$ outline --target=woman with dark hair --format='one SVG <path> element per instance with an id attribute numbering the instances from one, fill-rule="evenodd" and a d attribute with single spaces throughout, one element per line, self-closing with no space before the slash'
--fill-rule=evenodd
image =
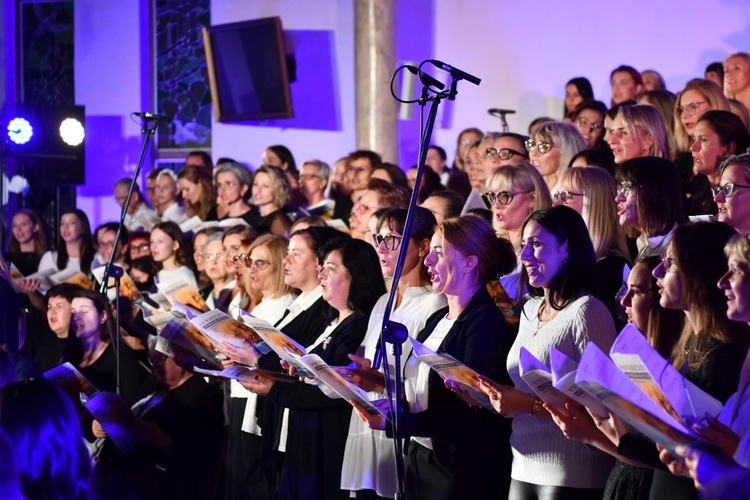
<path id="1" fill-rule="evenodd" d="M 720 62 L 714 62 L 709 64 L 706 68 L 704 72 L 704 78 L 717 84 L 721 88 L 723 89 L 724 81 L 724 65 Z"/>
<path id="2" fill-rule="evenodd" d="M 72 500 L 85 500 L 96 498 L 91 473 L 91 461 L 85 445 L 74 406 L 69 397 L 49 381 L 32 379 L 16 382 L 5 387 L 0 394 L 0 426 L 10 438 L 13 451 L 12 462 L 19 471 L 21 487 L 25 499 L 45 499 L 62 498 Z M 2 467 L 10 467 L 5 462 Z"/>
<path id="3" fill-rule="evenodd" d="M 151 254 L 159 269 L 157 276 L 159 282 L 169 283 L 181 279 L 185 280 L 190 286 L 197 289 L 197 284 L 190 252 L 180 227 L 175 222 L 163 222 L 155 226 L 150 233 L 150 240 Z"/>
<path id="4" fill-rule="evenodd" d="M 571 122 L 576 126 L 583 137 L 587 148 L 605 147 L 606 144 L 603 139 L 605 133 L 604 122 L 607 112 L 607 108 L 602 102 L 591 99 L 582 101 L 569 115 Z"/>
<path id="5" fill-rule="evenodd" d="M 203 166 L 188 164 L 178 173 L 178 185 L 182 198 L 185 203 L 185 211 L 188 217 L 198 216 L 202 221 L 209 220 L 207 217 L 212 210 L 215 212 L 215 207 L 216 197 L 213 185 L 212 168 L 207 169 Z"/>
<path id="6" fill-rule="evenodd" d="M 351 409 L 349 403 L 340 399 L 331 399 L 315 386 L 304 383 L 276 383 L 272 380 L 259 376 L 252 381 L 242 383 L 247 389 L 266 397 L 275 404 L 289 408 L 289 429 L 281 480 L 281 497 L 291 499 L 322 499 L 349 498 L 349 492 L 340 489 L 343 455 Z M 318 253 L 321 264 L 319 274 L 324 298 L 333 309 L 334 314 L 331 322 L 307 350 L 318 355 L 329 365 L 346 365 L 349 361 L 348 355 L 355 352 L 363 340 L 370 311 L 385 289 L 376 254 L 371 245 L 361 240 L 347 239 L 336 239 L 324 245 Z"/>
<path id="7" fill-rule="evenodd" d="M 730 225 L 741 234 L 750 233 L 750 154 L 743 154 L 728 157 L 720 166 L 721 176 L 719 184 L 712 188 L 712 193 L 718 208 L 718 220 Z"/>
<path id="8" fill-rule="evenodd" d="M 404 325 L 411 336 L 416 336 L 423 328 L 428 318 L 437 310 L 443 308 L 446 304 L 444 296 L 431 290 L 429 273 L 423 261 L 429 251 L 429 246 L 435 225 L 435 218 L 427 209 L 416 207 L 409 240 L 403 242 L 403 232 L 407 211 L 403 208 L 389 208 L 378 218 L 377 232 L 372 235 L 384 275 L 389 278 L 393 277 L 401 245 L 407 244 L 407 252 L 394 303 L 391 319 Z M 357 492 L 358 497 L 367 493 L 391 499 L 396 493 L 396 465 L 393 453 L 393 441 L 382 431 L 372 430 L 352 414 L 345 451 L 341 489 Z M 353 363 L 338 372 L 370 393 L 370 400 L 382 399 L 386 394 L 384 371 L 371 368 L 382 328 L 382 321 L 389 296 L 387 292 L 378 300 L 371 314 L 367 333 L 362 345 L 364 352 L 362 357 L 350 355 Z M 384 361 L 393 366 L 394 360 L 391 352 L 383 353 Z M 403 365 L 411 350 L 410 345 L 406 345 L 402 359 Z"/>
<path id="9" fill-rule="evenodd" d="M 262 165 L 266 165 L 278 167 L 285 172 L 290 172 L 296 174 L 298 171 L 294 157 L 290 150 L 286 146 L 280 145 L 272 145 L 265 149 L 262 158 Z"/>
<path id="10" fill-rule="evenodd" d="M 728 111 L 715 110 L 705 112 L 695 125 L 693 132 L 694 141 L 690 148 L 693 159 L 693 174 L 698 175 L 704 175 L 707 179 L 710 187 L 719 186 L 721 172 L 718 166 L 729 156 L 745 152 L 750 146 L 750 134 L 740 119 L 734 114 Z M 689 203 L 689 214 L 713 214 L 717 212 L 717 208 L 712 198 L 710 189 L 699 193 L 694 192 Z"/>
<path id="11" fill-rule="evenodd" d="M 723 292 L 715 285 L 728 269 L 726 258 L 723 254 L 725 245 L 736 233 L 729 225 L 715 222 L 701 222 L 680 226 L 676 229 L 659 265 L 652 271 L 659 287 L 660 305 L 665 308 L 684 311 L 685 321 L 679 340 L 675 344 L 669 357 L 672 365 L 683 373 L 686 378 L 707 393 L 724 403 L 737 387 L 750 340 L 750 327 L 746 323 L 731 321 L 727 316 L 727 300 Z M 621 425 L 604 425 L 603 429 L 621 454 L 634 460 L 656 467 L 660 466 L 656 445 L 644 446 L 648 439 L 628 434 Z M 692 499 L 696 497 L 696 491 L 692 481 L 657 468 L 654 473 L 650 498 Z"/>
<path id="12" fill-rule="evenodd" d="M 584 77 L 575 77 L 567 82 L 565 94 L 563 118 L 567 118 L 582 102 L 589 99 L 593 100 L 594 96 L 593 89 L 589 80 Z"/>
<path id="13" fill-rule="evenodd" d="M 118 357 L 112 344 L 113 334 L 108 305 L 103 296 L 91 290 L 81 289 L 73 294 L 71 303 L 72 329 L 76 335 L 69 335 L 63 360 L 72 364 L 100 391 L 118 392 L 117 368 L 119 359 L 119 393 L 128 404 L 132 404 L 142 396 L 141 390 L 148 373 L 139 363 L 134 353 L 124 342 L 120 342 Z"/>
<path id="14" fill-rule="evenodd" d="M 459 391 L 455 393 L 448 389 L 439 375 L 413 356 L 406 361 L 404 376 L 407 411 L 403 416 L 404 427 L 411 438 L 408 448 L 407 497 L 412 499 L 503 498 L 507 494 L 510 456 L 507 444 L 510 430 L 505 420 L 500 422 L 492 414 L 469 407 Z M 510 385 L 503 363 L 511 340 L 503 315 L 488 292 L 486 285 L 500 273 L 508 272 L 515 267 L 515 255 L 509 241 L 496 237 L 490 225 L 477 217 L 466 216 L 446 220 L 435 229 L 425 262 L 435 291 L 445 296 L 448 304 L 430 317 L 416 339 L 432 350 L 447 354 L 476 371 Z M 359 415 L 373 429 L 385 429 L 385 419 L 358 410 Z"/>
<path id="15" fill-rule="evenodd" d="M 653 157 L 642 157 L 629 160 L 619 165 L 615 176 L 618 186 L 616 199 L 617 205 L 618 222 L 629 231 L 632 237 L 636 237 L 637 252 L 640 256 L 660 254 L 668 242 L 671 232 L 676 225 L 688 222 L 682 201 L 677 172 L 673 164 L 665 159 Z"/>
<path id="16" fill-rule="evenodd" d="M 643 89 L 643 82 L 641 74 L 637 70 L 631 66 L 625 65 L 621 65 L 613 70 L 610 76 L 611 94 L 611 107 L 632 100 L 636 99 Z"/>
<path id="17" fill-rule="evenodd" d="M 27 209 L 20 209 L 13 217 L 11 224 L 11 232 L 8 244 L 7 262 L 14 264 L 24 277 L 34 273 L 39 269 L 39 264 L 46 248 L 44 232 L 42 226 L 42 221 L 34 211 Z"/>
<path id="18" fill-rule="evenodd" d="M 390 163 L 383 163 L 375 167 L 374 167 L 371 174 L 371 178 L 380 178 L 392 184 L 404 187 L 409 187 L 409 182 L 405 174 L 398 165 Z"/>
<path id="19" fill-rule="evenodd" d="M 60 221 L 60 229 L 56 251 L 48 251 L 42 256 L 39 266 L 39 272 L 51 271 L 55 272 L 69 268 L 74 268 L 86 274 L 91 273 L 91 266 L 96 252 L 94 248 L 92 233 L 88 218 L 84 212 L 79 209 L 73 209 L 62 213 Z"/>
<path id="20" fill-rule="evenodd" d="M 606 307 L 591 294 L 595 273 L 596 257 L 585 223 L 579 214 L 569 207 L 555 206 L 539 210 L 530 215 L 523 228 L 521 284 L 528 286 L 529 299 L 524 303 L 517 336 L 507 358 L 508 371 L 515 387 L 497 384 L 488 380 L 482 387 L 497 411 L 513 419 L 510 443 L 513 450 L 512 478 L 509 498 L 513 500 L 537 499 L 542 497 L 557 498 L 600 499 L 612 463 L 605 454 L 566 439 L 552 420 L 550 413 L 543 408 L 543 402 L 520 376 L 519 361 L 522 346 L 548 367 L 552 346 L 577 361 L 589 342 L 594 342 L 608 352 L 616 334 L 612 318 Z"/>

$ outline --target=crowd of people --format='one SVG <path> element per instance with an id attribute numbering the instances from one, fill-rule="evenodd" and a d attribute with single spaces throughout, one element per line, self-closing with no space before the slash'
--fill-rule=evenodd
<path id="1" fill-rule="evenodd" d="M 449 355 L 483 376 L 477 387 L 495 409 L 480 408 L 455 381 L 442 378 L 412 354 L 408 341 L 401 361 L 404 401 L 401 421 L 407 498 L 614 499 L 689 498 L 750 492 L 750 418 L 744 418 L 750 395 L 750 325 L 750 55 L 738 52 L 673 94 L 657 71 L 621 66 L 611 72 L 611 103 L 596 100 L 590 82 L 581 76 L 568 81 L 562 116 L 534 119 L 526 134 L 465 129 L 458 135 L 453 158 L 439 145 L 430 146 L 409 235 L 404 233 L 417 170 L 384 162 L 376 151 L 356 150 L 330 164 L 318 159 L 298 163 L 287 146 L 269 146 L 255 171 L 231 159 L 191 152 L 181 170 L 157 169 L 148 172 L 144 191 L 136 184 L 126 207 L 132 179 L 116 180 L 113 194 L 125 212 L 124 225 L 110 221 L 92 230 L 87 215 L 77 208 L 61 214 L 55 250 L 48 250 L 40 217 L 28 208 L 15 212 L 0 275 L 3 308 L 0 359 L 0 449 L 6 458 L 0 486 L 4 498 L 189 498 L 274 499 L 393 498 L 399 488 L 390 419 L 335 396 L 291 370 L 276 354 L 224 342 L 215 347 L 222 367 L 241 365 L 262 370 L 250 380 L 229 380 L 198 374 L 181 350 L 144 317 L 143 305 L 121 297 L 116 305 L 98 290 L 96 271 L 110 261 L 124 268 L 147 303 L 159 284 L 183 281 L 201 295 L 208 306 L 240 321 L 247 315 L 267 321 L 362 389 L 376 407 L 387 407 L 387 374 L 397 367 L 392 352 L 383 353 L 383 366 L 373 366 L 391 287 L 394 293 L 392 317 L 427 348 Z M 577 362 L 591 341 L 606 352 L 628 322 L 691 383 L 725 404 L 723 411 L 692 428 L 711 446 L 663 449 L 612 415 L 598 415 L 569 399 L 562 407 L 543 402 L 520 375 L 521 348 L 548 365 L 553 348 Z M 73 367 L 102 393 L 117 393 L 131 409 L 135 443 L 124 449 L 111 429 L 85 409 L 92 395 L 70 394 L 48 380 L 63 366 Z M 400 251 L 406 252 L 398 284 L 392 282 Z M 81 274 L 92 281 L 90 288 L 67 279 Z M 45 286 L 49 275 L 65 276 L 61 283 Z"/>

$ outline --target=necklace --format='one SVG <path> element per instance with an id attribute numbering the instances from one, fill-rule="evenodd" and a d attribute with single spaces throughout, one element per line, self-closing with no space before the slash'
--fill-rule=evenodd
<path id="1" fill-rule="evenodd" d="M 536 336 L 539 331 L 545 326 L 557 315 L 557 311 L 553 310 L 550 317 L 544 320 L 542 318 L 545 314 L 547 310 L 546 305 L 546 301 L 543 301 L 540 305 L 535 318 L 536 326 L 535 330 L 532 334 L 532 337 Z"/>

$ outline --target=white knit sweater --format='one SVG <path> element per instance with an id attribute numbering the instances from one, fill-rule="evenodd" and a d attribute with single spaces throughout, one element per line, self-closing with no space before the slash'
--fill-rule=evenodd
<path id="1" fill-rule="evenodd" d="M 533 484 L 582 488 L 603 488 L 613 462 L 610 456 L 600 451 L 593 451 L 580 442 L 568 440 L 552 420 L 539 415 L 533 416 L 523 413 L 513 415 L 512 432 L 510 441 L 513 454 L 512 479 Z M 616 336 L 614 324 L 610 314 L 604 305 L 593 296 L 585 295 L 575 300 L 546 323 L 539 322 L 537 314 L 543 299 L 537 298 L 528 301 L 521 316 L 518 335 L 509 353 L 507 364 L 509 374 L 517 389 L 529 394 L 534 394 L 532 390 L 522 379 L 519 372 L 519 362 L 520 348 L 524 347 L 544 364 L 549 366 L 551 347 L 555 347 L 572 359 L 579 360 L 582 352 L 589 341 L 593 341 L 607 353 Z"/>

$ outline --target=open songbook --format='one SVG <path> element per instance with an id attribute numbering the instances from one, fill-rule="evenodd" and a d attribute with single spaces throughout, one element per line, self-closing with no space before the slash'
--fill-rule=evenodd
<path id="1" fill-rule="evenodd" d="M 67 268 L 60 271 L 55 271 L 51 269 L 41 271 L 24 277 L 12 262 L 10 268 L 10 274 L 14 286 L 18 291 L 17 283 L 22 279 L 35 279 L 39 281 L 39 285 L 37 286 L 36 290 L 43 295 L 53 286 L 63 283 L 68 283 L 78 285 L 86 289 L 93 289 L 95 283 L 82 272 L 73 268 Z"/>
<path id="2" fill-rule="evenodd" d="M 443 380 L 450 379 L 456 382 L 473 401 L 497 414 L 488 397 L 477 388 L 480 381 L 479 374 L 473 370 L 446 353 L 437 353 L 428 348 L 423 344 L 410 336 L 409 340 L 412 344 L 413 348 L 413 355 L 421 362 L 426 364 L 440 376 Z"/>
<path id="3" fill-rule="evenodd" d="M 137 443 L 135 430 L 136 418 L 127 403 L 117 394 L 98 390 L 70 363 L 65 363 L 51 369 L 44 373 L 45 378 L 59 387 L 70 396 L 74 403 L 81 403 L 99 423 L 113 442 L 121 452 L 126 453 L 132 449 Z"/>
<path id="4" fill-rule="evenodd" d="M 252 329 L 263 341 L 263 345 L 268 351 L 272 350 L 282 359 L 294 367 L 299 376 L 313 379 L 319 384 L 326 386 L 330 391 L 325 391 L 328 395 L 331 391 L 340 397 L 348 401 L 355 401 L 363 407 L 368 413 L 386 415 L 370 402 L 365 391 L 346 380 L 342 377 L 321 358 L 315 354 L 308 354 L 305 348 L 266 321 L 248 316 L 241 317 L 248 328 Z"/>
<path id="5" fill-rule="evenodd" d="M 594 342 L 588 345 L 581 357 L 576 374 L 575 383 L 587 392 L 633 428 L 655 442 L 672 451 L 681 443 L 704 447 L 708 444 L 690 427 L 709 415 L 715 417 L 722 409 L 721 403 L 695 386 L 650 346 L 643 335 L 633 325 L 628 325 L 622 331 L 614 343 L 608 357 Z"/>

